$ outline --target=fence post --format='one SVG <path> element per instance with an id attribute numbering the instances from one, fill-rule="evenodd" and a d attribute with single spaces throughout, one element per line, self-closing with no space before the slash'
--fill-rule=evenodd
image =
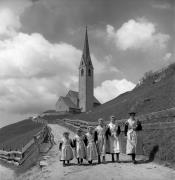
<path id="1" fill-rule="evenodd" d="M 39 152 L 40 152 L 40 147 L 39 142 L 36 136 L 34 136 L 34 142 L 37 147 Z"/>

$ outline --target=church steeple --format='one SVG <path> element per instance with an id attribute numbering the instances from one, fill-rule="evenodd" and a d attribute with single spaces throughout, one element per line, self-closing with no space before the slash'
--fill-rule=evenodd
<path id="1" fill-rule="evenodd" d="M 82 112 L 86 112 L 91 110 L 93 109 L 94 97 L 93 93 L 94 87 L 94 81 L 93 77 L 94 77 L 92 61 L 91 60 L 89 47 L 88 38 L 87 28 L 86 26 L 85 38 L 83 51 L 81 60 L 79 68 L 79 106 Z"/>
<path id="2" fill-rule="evenodd" d="M 85 35 L 84 46 L 83 51 L 82 58 L 80 66 L 82 65 L 82 60 L 84 63 L 84 65 L 88 65 L 93 66 L 92 63 L 90 55 L 89 44 L 88 39 L 87 26 L 86 27 Z"/>

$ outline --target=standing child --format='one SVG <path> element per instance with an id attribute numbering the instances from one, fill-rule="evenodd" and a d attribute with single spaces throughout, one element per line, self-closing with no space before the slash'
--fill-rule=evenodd
<path id="1" fill-rule="evenodd" d="M 111 116 L 110 119 L 110 123 L 108 125 L 107 133 L 109 137 L 109 148 L 108 153 L 110 153 L 112 157 L 112 162 L 114 162 L 114 156 L 116 153 L 116 158 L 117 162 L 121 162 L 119 161 L 120 147 L 119 136 L 121 131 L 120 128 L 120 126 L 116 124 L 116 121 L 115 116 Z"/>
<path id="2" fill-rule="evenodd" d="M 95 129 L 95 138 L 97 146 L 98 156 L 98 162 L 100 165 L 101 161 L 101 156 L 104 163 L 105 162 L 106 146 L 106 131 L 107 129 L 104 123 L 104 121 L 101 117 L 99 120 L 98 118 L 98 125 Z"/>
<path id="3" fill-rule="evenodd" d="M 63 135 L 63 137 L 61 141 L 59 147 L 60 152 L 61 150 L 61 161 L 63 161 L 63 166 L 67 165 L 65 164 L 66 160 L 68 165 L 69 163 L 69 161 L 73 159 L 73 154 L 72 145 L 73 147 L 72 141 L 69 137 L 69 132 L 64 132 Z"/>
<path id="4" fill-rule="evenodd" d="M 98 159 L 98 155 L 96 145 L 94 139 L 93 127 L 88 127 L 88 132 L 86 133 L 84 141 L 86 146 L 87 146 L 87 150 L 86 159 L 88 160 L 89 164 L 93 164 L 92 163 L 93 160 L 97 160 Z"/>
<path id="5" fill-rule="evenodd" d="M 80 129 L 77 129 L 77 132 L 73 140 L 73 142 L 75 149 L 75 156 L 77 159 L 79 165 L 83 163 L 83 159 L 87 158 L 86 157 L 86 148 L 83 140 L 84 140 L 83 138 L 82 129 L 78 128 Z"/>

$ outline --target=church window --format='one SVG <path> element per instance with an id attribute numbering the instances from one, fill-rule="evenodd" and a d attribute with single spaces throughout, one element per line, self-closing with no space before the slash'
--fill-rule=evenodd
<path id="1" fill-rule="evenodd" d="M 81 72 L 81 76 L 85 75 L 84 74 L 84 70 L 82 68 Z"/>
<path id="2" fill-rule="evenodd" d="M 83 60 L 81 64 L 83 65 Z"/>
<path id="3" fill-rule="evenodd" d="M 89 65 L 91 65 L 91 61 L 89 61 Z"/>
<path id="4" fill-rule="evenodd" d="M 88 72 L 88 76 L 91 76 L 91 70 L 89 68 Z"/>

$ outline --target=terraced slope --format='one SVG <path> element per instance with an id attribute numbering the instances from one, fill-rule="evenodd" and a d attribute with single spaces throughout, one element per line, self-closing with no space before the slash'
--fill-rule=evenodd
<path id="1" fill-rule="evenodd" d="M 21 121 L 4 127 L 0 129 L 0 149 L 4 149 L 3 148 L 8 151 L 9 150 L 19 150 L 25 145 L 32 139 L 34 135 L 42 129 L 44 125 L 42 123 L 38 123 L 31 121 L 33 120 L 27 119 L 22 121 Z"/>
<path id="2" fill-rule="evenodd" d="M 175 63 L 168 67 L 163 70 L 151 74 L 143 80 L 143 82 L 131 91 L 125 93 L 106 103 L 96 108 L 91 112 L 86 113 L 82 113 L 78 115 L 70 116 L 71 119 L 78 119 L 92 121 L 96 121 L 99 117 L 103 117 L 105 119 L 109 119 L 109 116 L 112 114 L 116 116 L 118 120 L 119 119 L 127 118 L 128 116 L 128 112 L 132 109 L 133 109 L 138 112 L 138 115 L 152 113 L 150 112 L 155 112 L 170 108 L 175 107 Z"/>

